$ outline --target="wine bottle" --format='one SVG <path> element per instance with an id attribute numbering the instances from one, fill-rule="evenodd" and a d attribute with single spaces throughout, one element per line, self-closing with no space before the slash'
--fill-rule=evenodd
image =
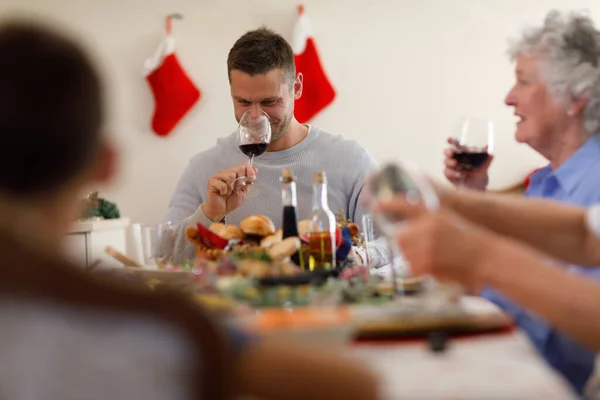
<path id="1" fill-rule="evenodd" d="M 283 207 L 283 239 L 290 237 L 299 237 L 298 226 L 296 190 L 296 186 L 295 179 L 291 170 L 289 169 L 283 169 L 281 179 L 281 191 Z M 300 250 L 290 257 L 294 263 L 304 269 L 303 260 L 301 256 L 301 250 Z"/>
<path id="2" fill-rule="evenodd" d="M 335 216 L 328 206 L 327 189 L 327 179 L 324 171 L 319 171 L 314 174 L 313 189 L 313 202 L 312 215 L 310 220 L 309 239 L 309 268 L 311 271 L 318 270 L 325 270 L 334 269 L 336 265 L 336 250 L 335 241 L 337 224 Z"/>

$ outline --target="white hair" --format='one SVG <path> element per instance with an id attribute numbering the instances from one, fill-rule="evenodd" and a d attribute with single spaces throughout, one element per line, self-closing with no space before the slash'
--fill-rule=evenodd
<path id="1" fill-rule="evenodd" d="M 527 57 L 534 57 L 540 59 L 540 69 L 550 93 L 559 104 L 568 107 L 572 99 L 589 98 L 583 114 L 583 125 L 587 133 L 592 134 L 598 133 L 600 126 L 600 33 L 587 13 L 577 12 L 563 14 L 553 9 L 547 14 L 543 26 L 527 29 L 519 39 L 511 43 L 508 54 L 513 62 L 521 54 Z"/>

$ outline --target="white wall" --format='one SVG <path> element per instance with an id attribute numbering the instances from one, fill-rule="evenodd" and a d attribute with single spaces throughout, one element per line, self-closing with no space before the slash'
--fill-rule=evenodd
<path id="1" fill-rule="evenodd" d="M 540 23 L 549 8 L 588 8 L 596 18 L 600 17 L 600 5 L 597 1 L 533 0 L 305 0 L 305 7 L 313 25 L 323 63 L 339 94 L 335 102 L 312 122 L 326 129 L 361 141 L 379 161 L 397 158 L 415 162 L 432 175 L 441 177 L 443 144 L 459 114 L 470 114 L 493 118 L 497 121 L 496 159 L 492 169 L 492 187 L 503 187 L 516 182 L 533 168 L 543 165 L 543 160 L 526 147 L 517 145 L 513 140 L 514 122 L 511 110 L 503 105 L 503 97 L 512 84 L 512 68 L 505 55 L 507 39 L 517 34 L 524 23 Z M 15 10 L 30 10 L 63 22 L 96 48 L 106 74 L 110 92 L 110 120 L 107 127 L 122 147 L 122 174 L 114 187 L 101 194 L 118 202 L 123 213 L 135 220 L 154 220 L 160 217 L 189 158 L 235 128 L 226 73 L 226 55 L 233 42 L 247 30 L 266 24 L 290 39 L 297 2 L 285 0 L 0 0 L 0 13 Z M 143 61 L 153 54 L 162 37 L 164 15 L 180 11 L 186 19 L 174 23 L 180 60 L 203 92 L 202 100 L 169 138 L 158 138 L 149 130 L 154 101 L 142 74 Z"/>

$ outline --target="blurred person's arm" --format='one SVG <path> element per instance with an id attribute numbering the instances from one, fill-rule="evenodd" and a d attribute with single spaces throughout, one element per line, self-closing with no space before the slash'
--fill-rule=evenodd
<path id="1" fill-rule="evenodd" d="M 258 340 L 242 350 L 236 364 L 235 379 L 238 393 L 266 399 L 305 400 L 353 399 L 354 400 L 379 399 L 378 380 L 372 372 L 356 362 L 318 348 L 304 348 L 289 342 L 273 340 Z"/>
<path id="2" fill-rule="evenodd" d="M 433 212 L 421 212 L 398 233 L 398 242 L 414 275 L 432 275 L 440 281 L 459 282 L 468 290 L 478 293 L 484 288 L 493 288 L 521 306 L 535 313 L 557 329 L 595 350 L 600 350 L 600 318 L 597 308 L 600 303 L 600 282 L 547 265 L 547 255 L 520 241 L 500 235 L 473 223 L 446 209 L 441 209 Z M 381 206 L 382 210 L 388 211 L 406 208 L 406 203 L 393 202 Z"/>
<path id="3" fill-rule="evenodd" d="M 596 351 L 600 351 L 600 318 L 597 308 L 600 303 L 600 284 L 596 281 L 580 276 L 568 273 L 563 270 L 547 266 L 542 255 L 522 244 L 509 239 L 496 236 L 494 242 L 490 244 L 488 255 L 482 258 L 477 273 L 482 284 L 491 286 L 522 306 L 534 312 L 559 330 L 568 334 Z"/>
<path id="4" fill-rule="evenodd" d="M 600 213 L 597 208 L 591 208 L 588 216 L 585 209 L 548 200 L 529 198 L 523 198 L 516 196 L 483 194 L 473 191 L 442 190 L 442 204 L 473 222 L 486 227 L 500 234 L 512 237 L 523 241 L 552 256 L 561 260 L 580 265 L 596 266 L 600 264 L 600 240 L 591 229 L 591 222 L 596 219 L 596 224 L 600 223 Z M 594 213 L 598 214 L 597 218 Z"/>

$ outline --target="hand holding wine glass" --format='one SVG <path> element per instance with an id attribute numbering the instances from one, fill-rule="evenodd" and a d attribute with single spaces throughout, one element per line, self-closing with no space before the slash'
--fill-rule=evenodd
<path id="1" fill-rule="evenodd" d="M 249 109 L 241 116 L 238 128 L 238 145 L 241 152 L 248 156 L 248 165 L 252 167 L 254 158 L 263 154 L 267 149 L 270 143 L 271 137 L 271 128 L 269 116 L 263 111 L 253 109 Z M 238 177 L 231 182 L 231 189 L 235 191 L 247 185 L 255 183 L 257 181 L 251 181 L 246 175 Z M 247 197 L 256 197 L 259 193 L 259 189 L 255 187 L 248 190 Z"/>
<path id="2" fill-rule="evenodd" d="M 448 180 L 452 182 L 455 186 L 464 187 L 480 190 L 485 190 L 488 183 L 488 170 L 493 158 L 493 141 L 494 131 L 492 121 L 478 118 L 462 118 L 458 126 L 454 136 L 448 139 L 451 148 L 445 150 L 445 175 Z"/>
<path id="3" fill-rule="evenodd" d="M 463 285 L 473 293 L 478 293 L 481 289 L 481 283 L 478 279 L 478 271 L 489 253 L 490 246 L 496 244 L 497 240 L 490 232 L 468 221 L 449 210 L 441 208 L 435 211 L 422 213 L 412 219 L 411 224 L 398 234 L 397 239 L 405 257 L 411 265 L 411 270 L 418 275 L 429 275 L 446 282 L 444 286 L 450 293 L 441 292 L 441 297 L 462 292 L 462 287 L 449 283 L 454 282 Z M 382 203 L 382 208 L 396 212 L 407 212 L 398 210 L 410 208 L 408 204 Z"/>
<path id="4" fill-rule="evenodd" d="M 236 166 L 219 171 L 208 180 L 206 201 L 202 205 L 202 209 L 206 217 L 214 222 L 218 222 L 230 212 L 234 210 L 242 204 L 250 187 L 249 185 L 243 186 L 237 190 L 233 190 L 231 184 L 237 177 L 243 177 L 248 178 L 251 182 L 256 180 L 257 170 L 253 167 L 249 166 L 247 161 Z"/>
<path id="5" fill-rule="evenodd" d="M 375 223 L 384 235 L 389 243 L 392 257 L 392 277 L 394 290 L 402 293 L 403 282 L 410 275 L 404 262 L 404 258 L 396 240 L 398 233 L 404 229 L 408 220 L 405 215 L 394 212 L 384 211 L 379 208 L 379 204 L 389 202 L 399 198 L 417 207 L 430 210 L 437 209 L 439 205 L 439 200 L 434 188 L 423 174 L 405 164 L 388 164 L 379 171 L 371 175 L 367 182 L 368 199 L 369 207 L 374 216 Z"/>
<path id="6" fill-rule="evenodd" d="M 376 223 L 384 235 L 393 237 L 406 221 L 405 216 L 395 213 L 380 213 L 378 207 L 379 203 L 389 202 L 398 197 L 402 198 L 409 203 L 421 207 L 429 209 L 436 209 L 439 205 L 439 200 L 435 189 L 423 174 L 405 164 L 387 164 L 379 171 L 370 176 L 367 183 L 369 207 L 374 214 Z"/>

